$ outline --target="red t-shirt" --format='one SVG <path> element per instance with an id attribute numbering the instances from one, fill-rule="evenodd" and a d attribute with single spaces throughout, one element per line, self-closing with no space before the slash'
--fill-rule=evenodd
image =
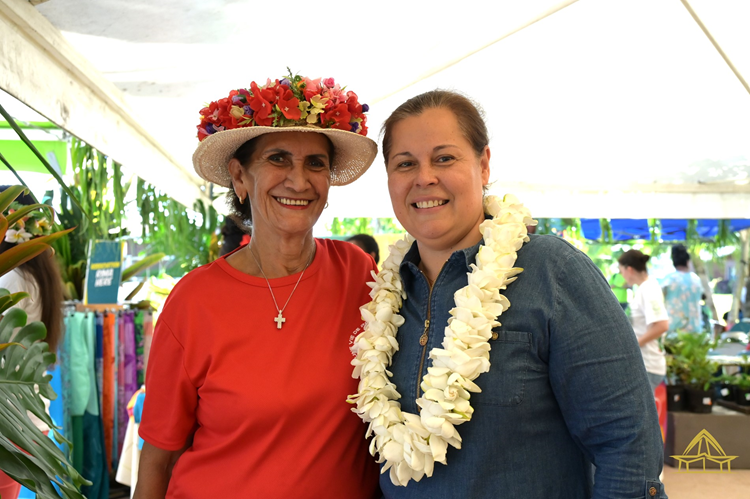
<path id="1" fill-rule="evenodd" d="M 167 450 L 179 450 L 194 431 L 193 443 L 174 465 L 167 498 L 354 498 L 377 497 L 378 467 L 367 451 L 366 429 L 345 399 L 357 390 L 357 382 L 352 377 L 350 338 L 363 327 L 359 307 L 369 300 L 367 283 L 376 264 L 353 244 L 337 241 L 316 239 L 317 253 L 284 312 L 287 321 L 280 330 L 273 319 L 278 315 L 265 279 L 240 273 L 221 258 L 186 275 L 170 294 L 156 327 L 146 379 L 146 394 L 140 436 L 154 446 Z M 299 274 L 270 280 L 278 304 L 283 306 L 299 278 Z"/>

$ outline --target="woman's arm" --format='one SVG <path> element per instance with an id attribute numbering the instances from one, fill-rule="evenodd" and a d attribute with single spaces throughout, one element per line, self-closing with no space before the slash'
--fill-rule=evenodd
<path id="1" fill-rule="evenodd" d="M 663 464 L 663 445 L 653 393 L 649 385 L 642 356 L 632 327 L 608 288 L 607 282 L 593 263 L 584 255 L 577 253 L 555 265 L 558 269 L 554 286 L 555 310 L 550 322 L 549 371 L 550 381 L 569 431 L 590 461 L 596 466 L 592 499 L 629 498 L 651 499 L 649 491 L 653 486 L 657 492 L 655 499 L 666 499 L 659 477 Z"/>
<path id="2" fill-rule="evenodd" d="M 134 499 L 163 499 L 165 498 L 174 465 L 187 447 L 177 451 L 167 451 L 154 446 L 144 441 L 139 463 L 138 480 L 134 495 Z"/>
<path id="3" fill-rule="evenodd" d="M 642 346 L 649 342 L 659 338 L 662 335 L 668 330 L 669 322 L 668 320 L 661 320 L 648 324 L 646 332 L 642 336 L 638 337 L 638 342 L 639 346 Z"/>

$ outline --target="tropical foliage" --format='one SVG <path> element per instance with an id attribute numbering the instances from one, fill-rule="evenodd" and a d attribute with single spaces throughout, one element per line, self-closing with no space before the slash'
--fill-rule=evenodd
<path id="1" fill-rule="evenodd" d="M 392 218 L 368 218 L 364 217 L 358 218 L 342 218 L 334 217 L 329 228 L 332 236 L 351 236 L 357 234 L 367 234 L 371 235 L 378 234 L 392 234 L 404 233 L 404 229 Z"/>
<path id="2" fill-rule="evenodd" d="M 42 498 L 60 498 L 53 484 L 59 487 L 64 498 L 84 499 L 79 490 L 81 485 L 88 483 L 72 466 L 57 446 L 38 429 L 27 417 L 28 411 L 51 427 L 57 442 L 67 442 L 57 430 L 46 411 L 41 396 L 52 400 L 57 397 L 49 385 L 50 375 L 45 374 L 45 369 L 55 362 L 55 356 L 43 340 L 46 336 L 46 327 L 40 322 L 27 323 L 27 314 L 19 308 L 8 309 L 29 295 L 25 293 L 9 294 L 7 290 L 0 289 L 0 314 L 4 315 L 0 323 L 0 469 Z M 23 242 L 0 254 L 0 276 L 49 249 L 52 242 L 64 237 L 71 229 Z M 14 186 L 0 193 L 0 211 L 5 212 L 9 205 L 24 189 L 19 186 Z M 0 215 L 0 240 L 4 239 L 9 223 L 15 219 L 14 215 Z M 47 209 L 46 205 L 33 205 L 35 209 Z"/>
<path id="3" fill-rule="evenodd" d="M 187 208 L 143 180 L 137 179 L 137 196 L 142 222 L 142 239 L 149 253 L 161 252 L 171 257 L 171 262 L 165 272 L 174 277 L 178 277 L 193 269 L 217 259 L 220 248 L 220 225 L 222 221 L 213 206 L 205 204 L 200 200 L 195 203 L 192 210 Z"/>

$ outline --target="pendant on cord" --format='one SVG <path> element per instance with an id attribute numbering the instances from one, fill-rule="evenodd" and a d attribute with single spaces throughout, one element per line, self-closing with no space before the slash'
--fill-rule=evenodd
<path id="1" fill-rule="evenodd" d="M 277 324 L 277 329 L 281 329 L 284 322 L 286 322 L 286 319 L 282 316 L 282 312 L 283 311 L 279 310 L 278 315 L 274 320 Z"/>

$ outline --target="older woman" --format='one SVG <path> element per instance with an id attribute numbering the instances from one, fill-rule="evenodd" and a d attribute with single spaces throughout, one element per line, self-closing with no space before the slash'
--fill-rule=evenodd
<path id="1" fill-rule="evenodd" d="M 600 272 L 586 256 L 559 237 L 528 235 L 526 226 L 535 224 L 526 209 L 513 197 L 482 199 L 490 174 L 490 153 L 486 128 L 480 113 L 469 100 L 453 92 L 433 91 L 414 97 L 395 110 L 385 123 L 383 148 L 391 200 L 399 221 L 417 241 L 395 245 L 374 285 L 372 302 L 362 309 L 368 325 L 356 341 L 355 375 L 360 376 L 359 392 L 350 398 L 374 435 L 371 449 L 388 470 L 380 479 L 385 498 L 526 497 L 533 498 L 666 498 L 659 476 L 662 466 L 662 444 L 654 401 L 631 327 Z"/>
<path id="2" fill-rule="evenodd" d="M 358 307 L 368 300 L 366 281 L 374 267 L 373 260 L 349 243 L 312 238 L 313 227 L 326 205 L 330 186 L 351 183 L 370 166 L 378 147 L 366 135 L 365 110 L 353 92 L 345 92 L 331 79 L 319 80 L 291 77 L 237 91 L 201 110 L 200 143 L 193 158 L 196 171 L 205 179 L 231 188 L 230 196 L 240 225 L 253 224 L 251 243 L 185 276 L 171 293 L 157 324 L 146 381 L 146 398 L 140 434 L 145 439 L 136 498 L 195 498 L 222 497 L 307 498 L 331 497 L 370 498 L 377 494 L 377 466 L 369 459 L 361 425 L 343 401 L 354 385 L 346 379 L 351 355 L 348 342 L 362 324 Z"/>

